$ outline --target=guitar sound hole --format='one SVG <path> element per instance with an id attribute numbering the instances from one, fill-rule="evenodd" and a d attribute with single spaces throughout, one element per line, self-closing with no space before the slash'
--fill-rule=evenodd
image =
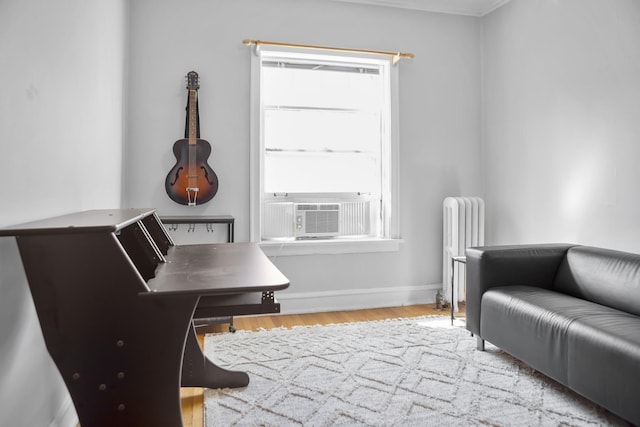
<path id="1" fill-rule="evenodd" d="M 176 172 L 175 174 L 175 178 L 173 182 L 170 182 L 171 187 L 172 186 L 175 185 L 179 178 L 179 174 L 183 167 L 179 167 Z"/>
<path id="2" fill-rule="evenodd" d="M 203 169 L 205 179 L 206 179 L 209 184 L 210 185 L 214 185 L 214 181 L 212 180 L 210 180 L 208 171 L 207 170 L 204 166 L 201 166 L 202 171 Z"/>

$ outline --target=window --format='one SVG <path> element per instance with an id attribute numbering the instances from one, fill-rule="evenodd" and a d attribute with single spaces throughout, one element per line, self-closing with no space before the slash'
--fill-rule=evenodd
<path id="1" fill-rule="evenodd" d="M 397 191 L 397 171 L 393 164 L 397 159 L 393 101 L 394 67 L 389 59 L 372 56 L 353 56 L 319 54 L 299 49 L 269 49 L 261 48 L 253 59 L 252 97 L 252 237 L 254 241 L 312 240 L 355 241 L 397 237 Z"/>

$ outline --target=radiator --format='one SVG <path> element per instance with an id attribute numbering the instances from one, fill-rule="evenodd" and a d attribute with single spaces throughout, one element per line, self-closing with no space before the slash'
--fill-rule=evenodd
<path id="1" fill-rule="evenodd" d="M 458 311 L 458 302 L 465 301 L 465 268 L 464 264 L 456 262 L 452 269 L 452 257 L 459 256 L 464 256 L 467 247 L 484 245 L 484 233 L 485 211 L 484 201 L 478 197 L 447 197 L 443 203 L 443 290 L 444 296 L 447 300 L 451 300 L 452 273 L 455 273 L 453 287 L 453 303 L 454 311 Z"/>

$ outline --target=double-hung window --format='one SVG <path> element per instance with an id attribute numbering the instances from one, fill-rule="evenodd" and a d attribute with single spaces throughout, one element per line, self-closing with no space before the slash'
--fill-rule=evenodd
<path id="1" fill-rule="evenodd" d="M 397 237 L 397 136 L 394 107 L 396 72 L 391 60 L 381 56 L 329 54 L 299 49 L 274 49 L 260 48 L 253 59 L 252 78 L 252 240 L 261 242 L 306 241 L 316 242 L 330 240 L 334 242 L 389 239 Z"/>

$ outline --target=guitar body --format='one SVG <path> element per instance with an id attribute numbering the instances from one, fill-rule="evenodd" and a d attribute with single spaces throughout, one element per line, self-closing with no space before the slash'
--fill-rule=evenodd
<path id="1" fill-rule="evenodd" d="M 211 153 L 211 145 L 205 140 L 199 138 L 199 124 L 197 94 L 199 87 L 199 77 L 195 71 L 190 71 L 187 76 L 187 87 L 189 94 L 187 108 L 187 119 L 185 133 L 185 139 L 180 139 L 173 144 L 173 152 L 177 160 L 176 164 L 169 172 L 165 181 L 165 188 L 168 195 L 174 202 L 189 206 L 194 206 L 208 202 L 215 196 L 218 190 L 218 178 L 212 168 L 208 165 L 207 161 Z"/>
<path id="2" fill-rule="evenodd" d="M 168 195 L 174 202 L 185 205 L 193 205 L 206 203 L 216 195 L 218 188 L 218 177 L 207 162 L 211 152 L 211 146 L 207 140 L 197 138 L 194 143 L 190 144 L 188 139 L 182 139 L 175 142 L 173 146 L 173 152 L 177 161 L 166 177 L 165 186 Z M 191 167 L 191 173 L 189 158 L 193 159 Z M 197 188 L 197 191 L 192 190 Z"/>

